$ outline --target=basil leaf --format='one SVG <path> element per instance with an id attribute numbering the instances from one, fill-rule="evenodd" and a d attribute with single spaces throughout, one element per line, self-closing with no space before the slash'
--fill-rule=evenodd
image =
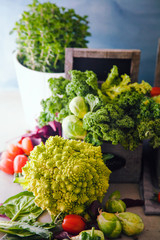
<path id="1" fill-rule="evenodd" d="M 37 226 L 37 223 L 30 225 L 29 223 L 18 221 L 20 222 L 12 221 L 1 221 L 0 224 L 0 231 L 6 233 L 15 235 L 21 237 L 27 237 L 35 235 L 38 235 L 42 237 L 40 238 L 48 238 L 50 239 L 52 235 L 52 231 L 51 233 L 48 229 L 42 228 L 44 227 L 39 226 L 39 223 Z"/>
<path id="2" fill-rule="evenodd" d="M 32 192 L 24 191 L 7 199 L 0 207 L 0 214 L 4 214 L 12 220 L 15 221 L 27 221 L 31 220 L 36 219 L 42 214 L 43 210 L 34 203 L 34 200 L 35 198 Z"/>

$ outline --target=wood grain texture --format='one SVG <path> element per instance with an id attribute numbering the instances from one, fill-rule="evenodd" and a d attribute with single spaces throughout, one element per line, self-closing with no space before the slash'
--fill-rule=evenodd
<path id="1" fill-rule="evenodd" d="M 136 50 L 118 49 L 96 49 L 78 48 L 66 48 L 65 55 L 65 73 L 67 78 L 70 79 L 70 74 L 69 76 L 68 71 L 73 69 L 74 63 L 75 58 L 77 63 L 78 58 L 79 59 L 83 59 L 81 58 L 88 59 L 106 59 L 119 60 L 123 60 L 125 59 L 130 61 L 131 62 L 130 69 L 130 75 L 129 73 L 132 82 L 136 82 L 138 81 L 138 77 L 140 60 L 140 56 L 141 52 L 140 50 Z M 87 67 L 86 65 L 86 70 L 88 70 Z"/>

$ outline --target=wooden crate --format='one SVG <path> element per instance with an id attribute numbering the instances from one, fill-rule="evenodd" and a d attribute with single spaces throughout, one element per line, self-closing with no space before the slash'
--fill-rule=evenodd
<path id="1" fill-rule="evenodd" d="M 103 154 L 109 153 L 114 154 L 114 155 L 125 159 L 125 164 L 123 167 L 111 172 L 110 181 L 112 183 L 137 183 L 140 181 L 142 166 L 142 155 L 143 147 L 144 146 L 140 145 L 133 151 L 127 150 L 123 148 L 120 144 L 116 145 L 106 142 L 104 142 L 102 146 L 101 146 Z"/>
<path id="2" fill-rule="evenodd" d="M 160 87 L 160 37 L 158 40 L 157 52 L 156 63 L 155 72 L 154 87 Z M 160 189 L 160 148 L 157 149 L 152 151 L 156 151 L 156 154 L 154 155 L 155 157 L 155 170 L 157 181 L 159 187 Z"/>
<path id="3" fill-rule="evenodd" d="M 159 87 L 160 87 L 160 38 L 158 41 L 157 53 L 156 66 L 155 71 L 155 75 L 154 86 Z"/>
<path id="4" fill-rule="evenodd" d="M 106 80 L 108 74 L 113 66 L 113 65 L 117 65 L 119 72 L 120 75 L 125 73 L 129 75 L 131 77 L 131 81 L 133 82 L 137 82 L 138 81 L 138 77 L 141 51 L 139 50 L 116 49 L 97 49 L 75 48 L 66 48 L 65 53 L 65 70 L 66 78 L 70 80 L 69 70 L 75 69 L 78 70 L 83 71 L 90 70 L 94 71 L 97 75 L 98 79 L 100 83 Z"/>

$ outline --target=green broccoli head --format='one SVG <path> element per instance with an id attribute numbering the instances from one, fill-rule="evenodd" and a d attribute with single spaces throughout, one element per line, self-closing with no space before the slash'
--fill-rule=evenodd
<path id="1" fill-rule="evenodd" d="M 95 200 L 103 201 L 102 200 L 109 186 L 109 177 L 111 172 L 106 166 L 103 161 L 101 149 L 100 147 L 96 147 L 91 144 L 79 141 L 64 139 L 58 136 L 51 137 L 46 141 L 45 145 L 42 143 L 34 148 L 30 155 L 30 161 L 23 168 L 24 181 L 25 187 L 27 186 L 27 190 L 33 192 L 35 196 L 35 203 L 43 209 L 48 210 L 51 215 L 55 216 L 61 212 L 65 215 L 68 214 L 83 214 L 88 206 Z M 23 185 L 22 180 L 21 183 Z"/>

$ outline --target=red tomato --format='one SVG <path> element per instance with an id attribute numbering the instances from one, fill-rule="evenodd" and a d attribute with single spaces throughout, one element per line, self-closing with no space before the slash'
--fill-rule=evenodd
<path id="1" fill-rule="evenodd" d="M 8 148 L 8 151 L 15 157 L 18 155 L 25 153 L 24 152 L 22 148 L 15 144 L 10 144 Z"/>
<path id="2" fill-rule="evenodd" d="M 160 87 L 152 87 L 151 92 L 150 93 L 152 97 L 155 96 L 156 96 L 160 95 Z"/>
<path id="3" fill-rule="evenodd" d="M 158 201 L 160 204 L 160 191 L 158 194 Z"/>
<path id="4" fill-rule="evenodd" d="M 2 151 L 1 158 L 2 159 L 7 158 L 13 161 L 15 157 L 15 156 L 8 151 L 4 151 L 3 153 Z"/>
<path id="5" fill-rule="evenodd" d="M 21 145 L 23 150 L 26 155 L 30 155 L 30 153 L 33 149 L 33 145 L 31 139 L 28 137 L 26 137 L 22 139 Z"/>
<path id="6" fill-rule="evenodd" d="M 80 232 L 84 230 L 86 225 L 85 220 L 84 218 L 78 215 L 74 214 L 69 214 L 71 215 L 67 215 L 63 220 L 62 225 L 63 230 L 68 232 L 69 233 L 75 234 L 79 234 Z"/>
<path id="7" fill-rule="evenodd" d="M 9 174 L 14 174 L 13 161 L 13 160 L 7 158 L 3 158 L 0 162 L 0 170 L 1 170 L 6 173 Z"/>
<path id="8" fill-rule="evenodd" d="M 28 160 L 27 156 L 23 155 L 17 155 L 14 160 L 14 172 L 17 173 L 22 173 L 22 168 L 24 167 Z"/>

